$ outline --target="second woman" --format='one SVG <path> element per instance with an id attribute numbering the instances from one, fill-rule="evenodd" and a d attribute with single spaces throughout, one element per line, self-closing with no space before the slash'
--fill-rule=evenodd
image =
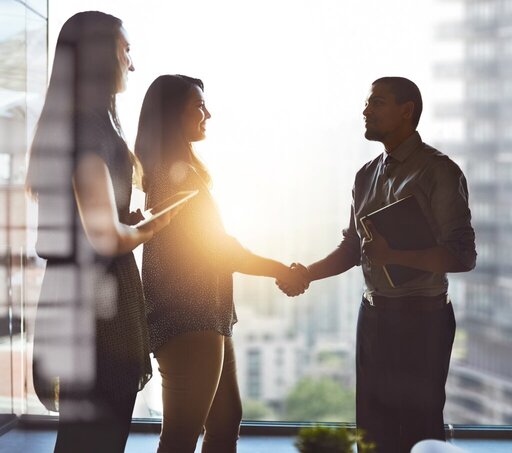
<path id="1" fill-rule="evenodd" d="M 158 361 L 163 390 L 163 422 L 158 452 L 163 453 L 193 453 L 199 436 L 204 427 L 203 453 L 235 453 L 242 413 L 236 374 L 235 359 L 231 337 L 233 324 L 237 321 L 233 298 L 233 272 L 272 277 L 304 290 L 306 285 L 285 264 L 253 254 L 225 232 L 221 218 L 209 190 L 211 179 L 207 169 L 194 153 L 192 143 L 205 139 L 205 127 L 210 115 L 205 105 L 202 80 L 179 75 L 165 75 L 157 78 L 147 91 L 141 111 L 135 149 L 144 169 L 144 185 L 147 206 L 153 206 L 180 190 L 198 189 L 200 193 L 184 207 L 176 220 L 144 247 L 142 275 L 147 307 L 150 347 Z"/>

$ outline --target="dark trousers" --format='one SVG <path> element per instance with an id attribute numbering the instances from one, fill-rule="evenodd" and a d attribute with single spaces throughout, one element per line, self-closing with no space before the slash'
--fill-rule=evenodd
<path id="1" fill-rule="evenodd" d="M 366 432 L 366 438 L 376 443 L 378 453 L 409 453 L 414 444 L 423 439 L 434 439 L 445 440 L 443 413 L 445 401 L 445 388 L 455 331 L 455 322 L 452 304 L 443 304 L 435 310 L 416 310 L 412 308 L 401 309 L 372 306 L 363 299 L 359 312 L 357 331 L 356 362 L 357 383 L 356 388 L 356 419 L 358 428 Z"/>
<path id="2" fill-rule="evenodd" d="M 97 395 L 88 397 L 80 396 L 75 398 L 67 397 L 60 400 L 59 405 L 60 416 L 56 443 L 54 453 L 123 453 L 129 433 L 132 416 L 137 391 L 135 388 L 133 393 L 120 400 L 114 401 L 108 396 Z"/>

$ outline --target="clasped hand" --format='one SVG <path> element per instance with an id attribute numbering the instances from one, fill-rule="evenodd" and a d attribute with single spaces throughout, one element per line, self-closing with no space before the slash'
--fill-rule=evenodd
<path id="1" fill-rule="evenodd" d="M 388 264 L 392 264 L 392 257 L 393 251 L 389 246 L 384 237 L 377 231 L 375 227 L 370 221 L 366 221 L 365 224 L 370 234 L 370 238 L 364 238 L 362 244 L 362 252 L 368 259 L 371 265 L 380 266 Z"/>
<path id="2" fill-rule="evenodd" d="M 162 215 L 158 218 L 147 224 L 143 226 L 138 228 L 140 231 L 144 232 L 149 233 L 153 236 L 168 225 L 174 217 L 176 217 L 184 206 L 184 205 L 174 208 L 173 210 Z M 144 218 L 138 209 L 135 215 L 139 215 Z"/>
<path id="3" fill-rule="evenodd" d="M 299 263 L 292 263 L 285 274 L 274 283 L 287 295 L 291 297 L 297 296 L 304 293 L 309 286 L 311 280 L 308 269 L 303 265 Z"/>

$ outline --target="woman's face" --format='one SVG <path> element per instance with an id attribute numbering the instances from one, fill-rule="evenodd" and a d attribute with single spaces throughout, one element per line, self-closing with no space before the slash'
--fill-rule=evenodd
<path id="1" fill-rule="evenodd" d="M 124 27 L 120 27 L 117 43 L 117 55 L 119 66 L 119 78 L 117 82 L 116 91 L 118 93 L 125 91 L 127 86 L 128 73 L 135 70 L 132 59 L 130 55 L 130 46 L 127 33 Z"/>
<path id="2" fill-rule="evenodd" d="M 183 137 L 186 142 L 195 142 L 203 140 L 206 136 L 206 122 L 211 116 L 206 107 L 202 90 L 198 86 L 194 85 L 190 88 L 190 92 L 182 114 L 181 115 L 181 121 Z"/>

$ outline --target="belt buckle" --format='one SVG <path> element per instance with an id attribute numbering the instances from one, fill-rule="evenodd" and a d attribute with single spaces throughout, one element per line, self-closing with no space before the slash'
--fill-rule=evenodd
<path id="1" fill-rule="evenodd" d="M 367 301 L 368 301 L 371 306 L 375 306 L 374 303 L 372 294 L 368 292 L 366 292 L 364 296 Z"/>

